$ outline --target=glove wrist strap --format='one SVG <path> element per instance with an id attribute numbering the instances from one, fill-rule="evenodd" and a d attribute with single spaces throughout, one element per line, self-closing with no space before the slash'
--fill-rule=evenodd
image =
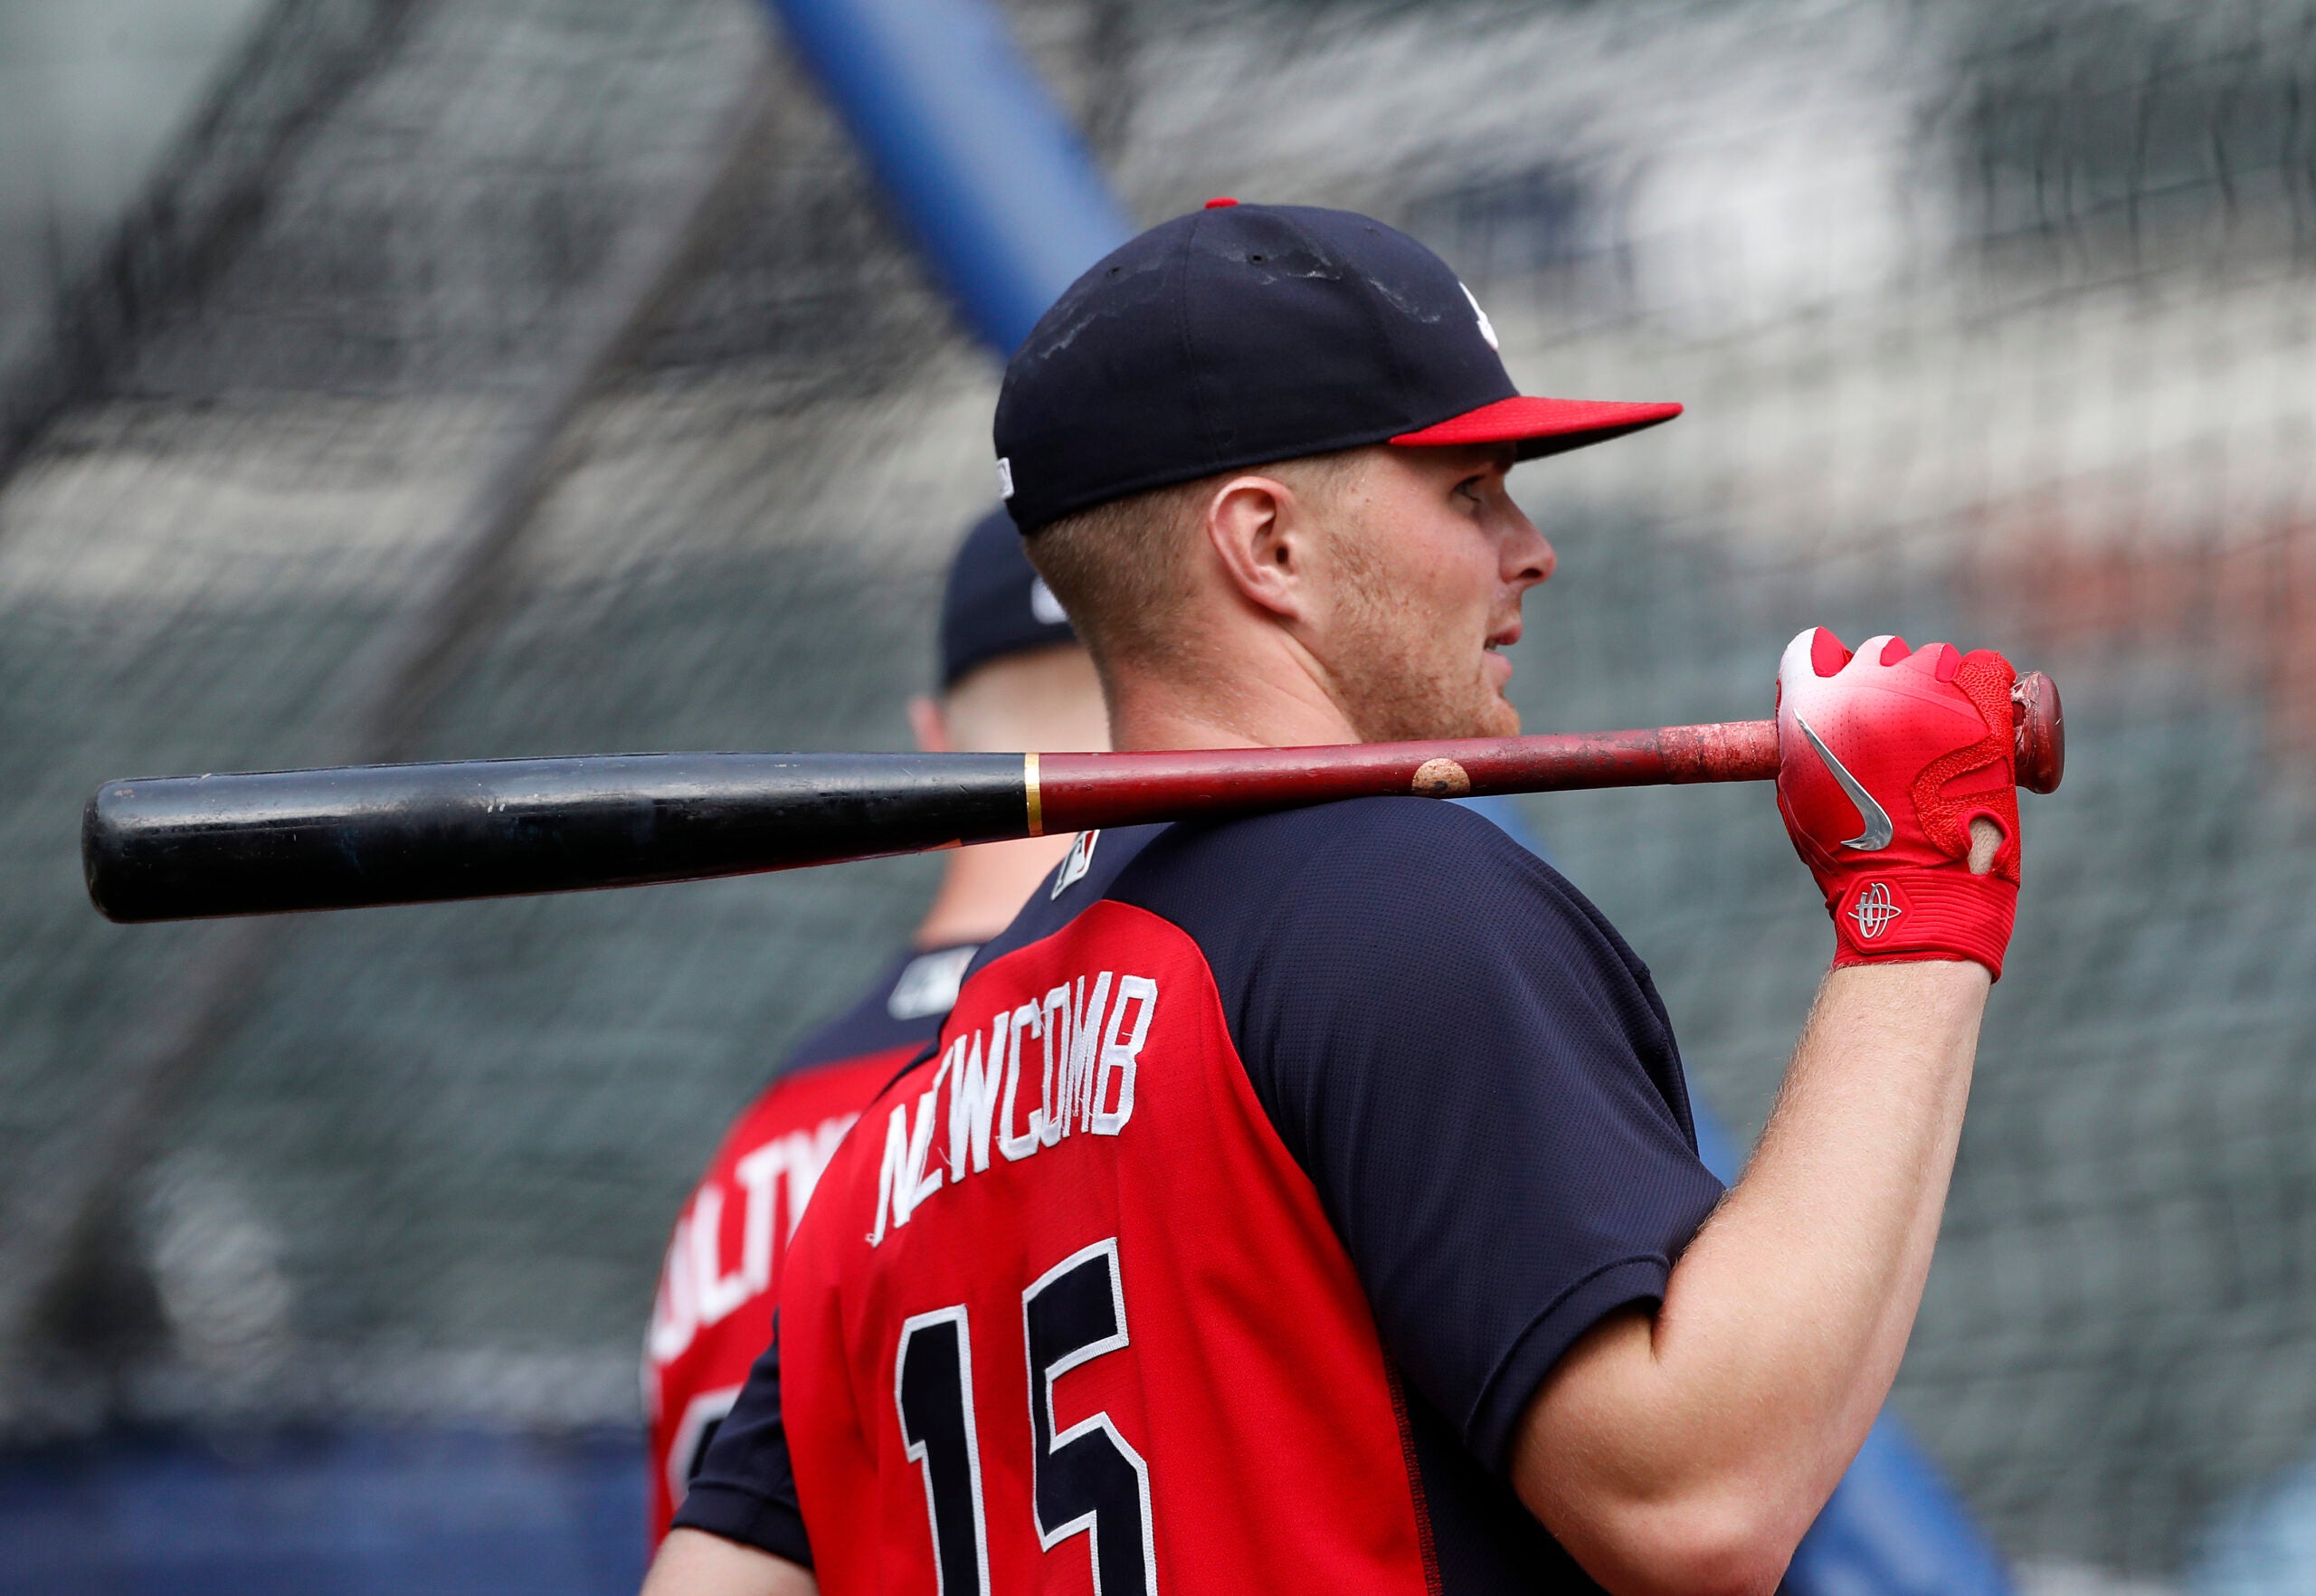
<path id="1" fill-rule="evenodd" d="M 1829 905 L 1837 934 L 1835 966 L 1937 959 L 1961 959 L 1979 963 L 1998 981 L 2015 914 L 2017 885 L 1994 875 L 1973 876 L 1959 864 L 1948 869 L 1903 869 L 1856 876 L 1845 884 L 1839 898 Z"/>

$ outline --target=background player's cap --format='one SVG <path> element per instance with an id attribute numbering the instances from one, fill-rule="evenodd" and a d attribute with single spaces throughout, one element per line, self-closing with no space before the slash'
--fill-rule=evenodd
<path id="1" fill-rule="evenodd" d="M 966 535 L 950 567 L 944 595 L 940 625 L 941 686 L 944 691 L 971 671 L 1001 657 L 1076 641 L 1076 635 L 1061 606 L 1026 558 L 1020 538 L 1002 508 L 982 518 Z"/>
<path id="2" fill-rule="evenodd" d="M 1673 418 L 1681 406 L 1522 396 L 1504 367 L 1488 318 L 1451 270 L 1421 243 L 1374 220 L 1344 211 L 1220 202 L 1146 231 L 1094 265 L 1049 309 L 1009 363 L 994 421 L 1001 489 L 1013 520 L 1024 531 L 1113 499 L 1226 470 L 1369 444 L 1436 445 L 1512 442 L 1524 460 L 1602 441 Z"/>

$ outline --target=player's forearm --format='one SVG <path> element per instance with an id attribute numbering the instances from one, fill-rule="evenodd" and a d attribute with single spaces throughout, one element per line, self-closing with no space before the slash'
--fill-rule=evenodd
<path id="1" fill-rule="evenodd" d="M 641 1591 L 641 1596 L 817 1596 L 817 1580 L 812 1572 L 783 1558 L 697 1530 L 678 1527 L 669 1532 L 653 1563 Z"/>
<path id="2" fill-rule="evenodd" d="M 1524 1498 L 1610 1590 L 1767 1588 L 1862 1442 L 1894 1377 L 1921 1296 L 1954 1155 L 1988 981 L 1977 964 L 1929 962 L 1836 971 L 1827 977 L 1760 1147 L 1745 1176 L 1678 1262 L 1659 1312 L 1609 1323 L 1571 1350 L 1531 1408 L 1515 1452 L 1514 1477 Z"/>
<path id="3" fill-rule="evenodd" d="M 1704 1383 L 1689 1393 L 1711 1415 L 1735 1419 L 1727 1402 L 1751 1401 L 1761 1412 L 1722 1428 L 1719 1444 L 1798 1484 L 1811 1516 L 1847 1465 L 1888 1393 L 1920 1304 L 1956 1153 L 1989 980 L 1976 964 L 1936 961 L 1837 970 L 1827 976 L 1760 1146 L 1744 1177 L 1675 1268 L 1651 1338 L 1656 1364 L 1675 1379 Z"/>

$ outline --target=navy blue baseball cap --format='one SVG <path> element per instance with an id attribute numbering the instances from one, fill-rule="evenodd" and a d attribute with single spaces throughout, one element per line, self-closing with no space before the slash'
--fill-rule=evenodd
<path id="1" fill-rule="evenodd" d="M 940 624 L 941 687 L 944 692 L 974 669 L 1006 656 L 1077 641 L 1068 619 L 1052 592 L 1032 568 L 1023 550 L 1022 540 L 1002 508 L 982 518 L 966 535 L 952 564 L 944 588 Z"/>
<path id="2" fill-rule="evenodd" d="M 1217 202 L 1144 232 L 1090 268 L 1043 316 L 1008 365 L 994 422 L 1000 486 L 1011 518 L 1023 532 L 1106 501 L 1223 471 L 1381 442 L 1412 446 L 1513 442 L 1525 460 L 1609 440 L 1674 418 L 1681 405 L 1545 398 L 1520 394 L 1501 361 L 1493 326 L 1455 273 L 1423 244 L 1378 222 L 1347 211 Z"/>

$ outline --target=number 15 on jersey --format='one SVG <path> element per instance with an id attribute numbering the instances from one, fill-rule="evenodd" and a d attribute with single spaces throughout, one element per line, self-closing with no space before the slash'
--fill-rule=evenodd
<path id="1" fill-rule="evenodd" d="M 992 1415 L 992 1439 L 1028 1445 L 1039 1545 L 1049 1554 L 1077 1535 L 1086 1537 L 1096 1596 L 1154 1596 L 1157 1589 L 1148 1467 L 1104 1411 L 1057 1430 L 1052 1393 L 1058 1377 L 1096 1358 L 1125 1351 L 1130 1344 L 1115 1238 L 1083 1248 L 1046 1272 L 1022 1293 L 1023 1338 L 1030 1395 L 1026 1424 L 1017 1427 Z M 976 1420 L 967 1308 L 956 1304 L 911 1316 L 903 1323 L 895 1363 L 895 1401 L 906 1456 L 923 1473 L 940 1596 L 990 1596 L 987 1530 L 982 1487 L 981 1429 Z"/>

